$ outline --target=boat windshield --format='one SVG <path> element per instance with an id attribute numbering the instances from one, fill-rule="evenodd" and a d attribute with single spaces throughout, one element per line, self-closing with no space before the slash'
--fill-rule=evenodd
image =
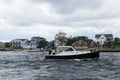
<path id="1" fill-rule="evenodd" d="M 59 47 L 57 50 L 57 52 L 68 51 L 73 51 L 75 50 L 71 47 Z"/>
<path id="2" fill-rule="evenodd" d="M 71 48 L 69 48 L 64 51 L 75 51 Z"/>

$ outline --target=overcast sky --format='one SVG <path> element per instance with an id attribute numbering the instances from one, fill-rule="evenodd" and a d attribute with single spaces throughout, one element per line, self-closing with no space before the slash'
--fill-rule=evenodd
<path id="1" fill-rule="evenodd" d="M 13 39 L 19 38 L 24 39 L 24 38 L 29 39 L 34 36 L 40 36 L 45 38 L 49 41 L 54 39 L 55 34 L 58 33 L 59 30 L 66 32 L 68 37 L 72 35 L 73 36 L 83 36 L 81 35 L 87 36 L 90 38 L 94 38 L 95 34 L 101 34 L 106 33 L 113 34 L 115 38 L 115 36 L 120 37 L 120 0 L 0 0 L 0 41 L 9 41 Z"/>

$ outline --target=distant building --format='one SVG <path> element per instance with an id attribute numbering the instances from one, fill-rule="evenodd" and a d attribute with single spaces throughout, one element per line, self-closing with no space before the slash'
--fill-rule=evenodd
<path id="1" fill-rule="evenodd" d="M 2 42 L 0 42 L 0 48 L 3 48 L 4 47 L 4 43 Z"/>
<path id="2" fill-rule="evenodd" d="M 74 42 L 72 45 L 72 46 L 82 48 L 94 48 L 95 47 L 94 44 L 95 44 L 93 40 L 84 40 L 86 41 L 82 40 L 81 40 Z"/>
<path id="3" fill-rule="evenodd" d="M 39 37 L 32 37 L 31 40 L 31 48 L 37 48 L 41 41 L 45 40 L 45 38 Z"/>
<path id="4" fill-rule="evenodd" d="M 87 47 L 87 42 L 83 41 L 84 40 L 80 40 L 75 42 L 71 45 L 75 47 L 87 48 L 88 46 Z"/>
<path id="5" fill-rule="evenodd" d="M 25 39 L 15 39 L 10 42 L 12 50 L 13 49 L 18 49 L 25 48 L 23 49 L 32 48 L 34 49 L 37 48 L 40 42 L 40 41 L 45 40 L 44 38 L 40 37 L 32 37 L 31 40 Z"/>
<path id="6" fill-rule="evenodd" d="M 108 40 L 112 41 L 113 39 L 113 35 L 111 34 L 96 34 L 95 37 L 96 40 L 95 41 L 96 43 L 101 44 L 105 44 Z"/>
<path id="7" fill-rule="evenodd" d="M 19 49 L 27 47 L 26 46 L 26 44 L 28 40 L 26 39 L 15 39 L 10 42 L 12 50 L 13 49 Z"/>

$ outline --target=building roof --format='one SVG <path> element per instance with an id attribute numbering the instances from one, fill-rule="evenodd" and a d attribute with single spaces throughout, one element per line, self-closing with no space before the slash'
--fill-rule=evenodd
<path id="1" fill-rule="evenodd" d="M 13 39 L 15 40 L 11 40 L 10 42 L 18 40 L 19 41 L 28 41 L 28 39 Z"/>
<path id="2" fill-rule="evenodd" d="M 113 35 L 111 34 L 97 34 L 96 33 L 95 38 L 100 38 L 101 35 L 103 35 L 107 38 L 113 38 Z"/>
<path id="3" fill-rule="evenodd" d="M 32 37 L 31 40 L 34 39 L 45 40 L 45 38 L 41 37 Z"/>
<path id="4" fill-rule="evenodd" d="M 15 40 L 19 40 L 24 41 L 29 39 L 13 39 Z"/>

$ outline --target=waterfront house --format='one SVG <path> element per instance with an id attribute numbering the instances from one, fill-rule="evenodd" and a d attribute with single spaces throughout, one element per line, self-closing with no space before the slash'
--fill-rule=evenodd
<path id="1" fill-rule="evenodd" d="M 87 48 L 88 46 L 87 47 L 87 42 L 83 41 L 84 40 L 80 40 L 75 42 L 71 45 L 77 48 L 79 47 L 80 48 Z"/>
<path id="2" fill-rule="evenodd" d="M 92 40 L 80 40 L 75 42 L 71 45 L 77 48 L 79 47 L 80 48 L 94 48 L 95 46 L 95 42 Z"/>
<path id="3" fill-rule="evenodd" d="M 19 49 L 27 47 L 26 46 L 26 42 L 29 40 L 25 39 L 15 39 L 10 42 L 12 50 L 13 49 Z"/>
<path id="4" fill-rule="evenodd" d="M 15 39 L 10 42 L 12 50 L 13 49 L 23 49 L 21 48 L 27 49 L 32 48 L 30 49 L 35 49 L 39 46 L 37 45 L 40 45 L 40 43 L 42 40 L 46 40 L 44 38 L 40 37 L 32 37 L 31 40 L 25 39 Z"/>
<path id="5" fill-rule="evenodd" d="M 4 47 L 4 43 L 2 42 L 0 42 L 0 48 L 3 48 Z"/>
<path id="6" fill-rule="evenodd" d="M 113 41 L 113 35 L 111 34 L 96 34 L 95 37 L 96 40 L 94 41 L 98 44 L 102 44 L 103 46 L 109 39 L 109 41 Z"/>
<path id="7" fill-rule="evenodd" d="M 42 37 L 37 36 L 39 37 L 32 37 L 31 40 L 31 48 L 37 48 L 40 44 L 41 40 L 42 41 L 46 39 Z"/>

